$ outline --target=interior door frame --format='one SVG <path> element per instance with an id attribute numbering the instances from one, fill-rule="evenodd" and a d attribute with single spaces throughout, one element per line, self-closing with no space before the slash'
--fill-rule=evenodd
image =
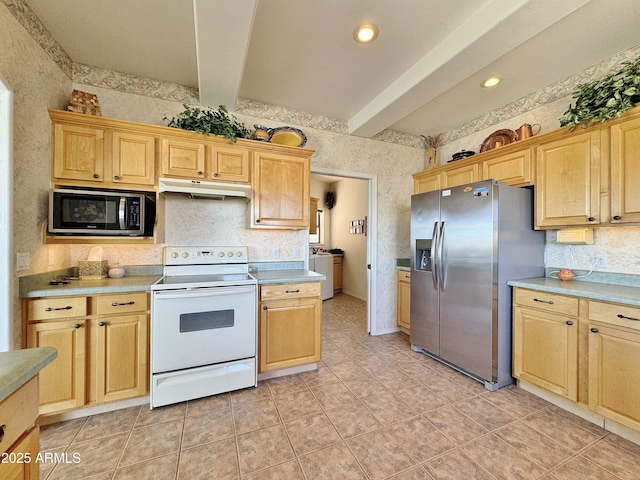
<path id="1" fill-rule="evenodd" d="M 12 314 L 13 296 L 12 251 L 12 233 L 13 177 L 12 162 L 13 144 L 12 140 L 13 124 L 13 93 L 4 79 L 0 74 L 0 352 L 12 350 L 13 335 Z"/>
<path id="2" fill-rule="evenodd" d="M 377 283 L 377 175 L 363 172 L 356 172 L 320 167 L 311 165 L 311 173 L 347 178 L 367 180 L 368 184 L 368 206 L 367 229 L 367 264 L 370 268 L 367 268 L 367 333 L 373 335 L 377 335 L 376 295 L 375 295 Z"/>

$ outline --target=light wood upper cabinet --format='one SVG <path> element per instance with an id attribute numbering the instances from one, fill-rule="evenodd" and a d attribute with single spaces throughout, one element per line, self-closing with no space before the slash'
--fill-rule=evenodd
<path id="1" fill-rule="evenodd" d="M 86 127 L 72 124 L 54 123 L 53 130 L 53 173 L 54 179 L 61 179 L 94 182 L 101 182 L 105 181 L 104 145 L 105 130 L 100 128 Z"/>
<path id="2" fill-rule="evenodd" d="M 636 223 L 640 221 L 640 117 L 632 120 L 611 126 L 611 223 Z"/>
<path id="3" fill-rule="evenodd" d="M 239 147 L 233 147 L 213 146 L 208 146 L 208 153 L 211 159 L 210 162 L 211 167 L 209 177 L 214 180 L 232 182 L 249 183 L 250 179 L 250 150 Z"/>
<path id="4" fill-rule="evenodd" d="M 429 171 L 425 171 L 414 175 L 414 194 L 438 190 L 441 188 L 441 181 L 439 173 L 430 173 Z"/>
<path id="5" fill-rule="evenodd" d="M 533 181 L 533 171 L 532 152 L 533 148 L 529 147 L 508 154 L 485 160 L 481 163 L 481 180 L 492 179 L 501 181 L 510 186 L 524 186 L 531 185 Z"/>
<path id="6" fill-rule="evenodd" d="M 253 194 L 250 217 L 250 228 L 258 228 L 309 229 L 309 216 L 310 160 L 309 156 L 295 156 L 269 152 L 255 151 L 254 156 L 252 174 L 252 180 Z"/>
<path id="7" fill-rule="evenodd" d="M 111 133 L 112 143 L 112 150 L 111 154 L 112 162 L 112 181 L 118 183 L 133 184 L 149 186 L 153 186 L 155 182 L 155 137 L 151 135 L 146 135 L 115 131 Z"/>
<path id="8" fill-rule="evenodd" d="M 596 225 L 600 223 L 600 130 L 596 129 L 585 133 L 572 135 L 558 140 L 540 144 L 537 149 L 535 195 L 536 211 L 536 228 L 558 228 L 563 226 L 586 225 Z"/>
<path id="9" fill-rule="evenodd" d="M 161 148 L 160 154 L 161 160 L 161 172 L 162 176 L 167 176 L 183 178 L 191 178 L 196 179 L 205 177 L 205 165 L 206 161 L 205 152 L 205 144 L 201 142 L 163 137 L 160 142 Z"/>
<path id="10" fill-rule="evenodd" d="M 474 182 L 479 181 L 479 165 L 474 163 L 474 164 L 462 166 L 458 168 L 447 170 L 441 173 L 441 188 L 447 188 Z"/>

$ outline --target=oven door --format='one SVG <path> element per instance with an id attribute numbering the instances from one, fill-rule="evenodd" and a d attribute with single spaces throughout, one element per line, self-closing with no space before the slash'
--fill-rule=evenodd
<path id="1" fill-rule="evenodd" d="M 166 290 L 153 292 L 151 319 L 151 356 L 152 372 L 157 373 L 208 365 L 256 356 L 257 330 L 257 289 L 255 285 L 244 286 L 227 286 L 185 290 Z"/>

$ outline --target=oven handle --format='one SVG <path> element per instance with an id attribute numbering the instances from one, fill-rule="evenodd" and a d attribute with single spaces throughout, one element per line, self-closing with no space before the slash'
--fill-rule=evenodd
<path id="1" fill-rule="evenodd" d="M 196 289 L 184 289 L 177 291 L 154 291 L 154 298 L 163 299 L 180 299 L 198 297 L 208 297 L 219 296 L 236 295 L 248 293 L 252 293 L 256 290 L 254 285 L 248 286 L 226 287 L 204 287 Z"/>

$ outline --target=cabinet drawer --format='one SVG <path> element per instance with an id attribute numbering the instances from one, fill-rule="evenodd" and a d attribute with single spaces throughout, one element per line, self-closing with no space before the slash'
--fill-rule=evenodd
<path id="1" fill-rule="evenodd" d="M 578 298 L 558 294 L 517 288 L 515 295 L 515 303 L 522 306 L 526 306 L 559 314 L 574 316 L 578 316 L 579 302 Z"/>
<path id="2" fill-rule="evenodd" d="M 592 320 L 633 329 L 640 330 L 640 308 L 629 306 L 609 303 L 596 301 L 589 301 L 589 319 Z"/>
<path id="3" fill-rule="evenodd" d="M 260 287 L 260 300 L 277 299 L 281 299 L 296 298 L 321 296 L 321 286 L 320 282 L 303 282 L 301 283 L 278 284 L 268 285 L 264 285 Z"/>
<path id="4" fill-rule="evenodd" d="M 410 282 L 411 276 L 411 271 L 397 270 L 397 281 L 406 282 Z"/>
<path id="5" fill-rule="evenodd" d="M 31 300 L 28 301 L 28 321 L 65 318 L 69 318 L 83 316 L 87 315 L 87 297 L 68 297 L 46 298 Z"/>
<path id="6" fill-rule="evenodd" d="M 25 432 L 33 425 L 38 416 L 37 391 L 37 377 L 34 377 L 5 399 L 0 405 L 0 424 L 4 429 L 4 435 L 0 443 L 0 452 L 4 452 Z"/>
<path id="7" fill-rule="evenodd" d="M 147 311 L 147 292 L 141 292 L 139 293 L 129 293 L 113 295 L 105 295 L 96 297 L 96 314 L 101 315 L 127 313 L 137 311 Z"/>

